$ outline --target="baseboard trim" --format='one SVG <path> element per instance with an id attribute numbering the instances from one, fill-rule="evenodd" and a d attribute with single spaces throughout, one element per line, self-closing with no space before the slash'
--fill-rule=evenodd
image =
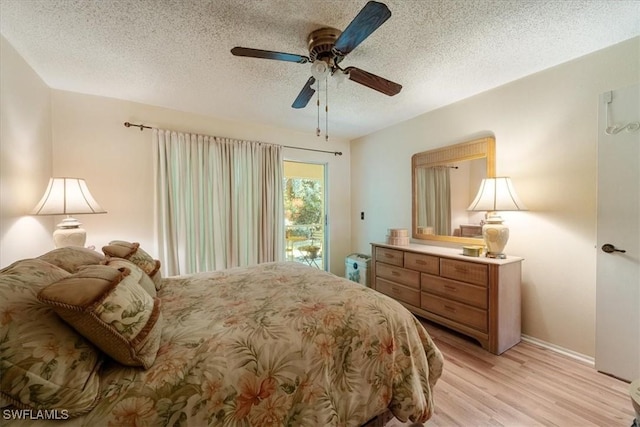
<path id="1" fill-rule="evenodd" d="M 522 333 L 521 337 L 523 341 L 531 343 L 558 353 L 579 361 L 589 365 L 595 369 L 595 360 L 594 358 L 556 345 L 533 337 L 523 334 Z"/>

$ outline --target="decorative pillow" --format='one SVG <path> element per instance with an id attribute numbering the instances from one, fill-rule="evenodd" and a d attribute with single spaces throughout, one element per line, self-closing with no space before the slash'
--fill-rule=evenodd
<path id="1" fill-rule="evenodd" d="M 102 359 L 98 350 L 75 331 L 63 322 L 50 307 L 37 300 L 37 293 L 47 285 L 70 276 L 67 271 L 39 259 L 28 259 L 16 262 L 0 271 L 0 393 L 4 401 L 23 409 L 46 410 L 66 410 L 69 416 L 80 415 L 91 410 L 97 402 L 99 387 L 98 372 Z"/>
<path id="2" fill-rule="evenodd" d="M 121 258 L 131 261 L 143 270 L 154 282 L 156 289 L 160 289 L 160 283 L 162 279 L 160 269 L 161 265 L 159 260 L 153 258 L 141 248 L 138 242 L 131 243 L 126 241 L 116 240 L 110 242 L 108 246 L 103 247 L 104 254 L 109 256 Z"/>
<path id="3" fill-rule="evenodd" d="M 125 268 L 117 269 L 102 265 L 85 267 L 75 274 L 50 285 L 40 291 L 37 299 L 52 306 L 56 313 L 80 333 L 112 358 L 125 365 L 149 368 L 155 360 L 159 348 L 162 322 L 159 299 L 151 297 L 137 282 L 134 276 Z"/>
<path id="4" fill-rule="evenodd" d="M 76 273 L 80 267 L 87 265 L 95 265 L 104 260 L 104 255 L 91 249 L 73 246 L 58 248 L 38 257 L 40 259 L 63 269 L 70 273 Z"/>
<path id="5" fill-rule="evenodd" d="M 156 297 L 157 294 L 154 282 L 152 280 L 143 270 L 133 263 L 125 259 L 107 256 L 103 263 L 103 264 L 116 269 L 127 268 L 130 270 L 130 274 L 141 287 L 152 297 Z"/>

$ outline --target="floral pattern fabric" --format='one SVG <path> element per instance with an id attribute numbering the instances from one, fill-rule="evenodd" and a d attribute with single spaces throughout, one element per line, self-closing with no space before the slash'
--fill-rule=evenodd
<path id="1" fill-rule="evenodd" d="M 159 288 L 162 277 L 160 270 L 160 261 L 152 258 L 147 252 L 143 250 L 137 242 L 129 242 L 121 240 L 112 240 L 108 246 L 103 247 L 103 252 L 109 256 L 123 258 L 135 264 L 143 270 L 152 280 L 157 288 Z"/>
<path id="2" fill-rule="evenodd" d="M 442 371 L 443 357 L 421 324 L 399 303 L 371 289 L 324 272 L 294 263 L 271 263 L 252 267 L 163 279 L 158 296 L 162 301 L 162 313 L 165 319 L 160 346 L 155 363 L 148 370 L 107 362 L 101 374 L 101 399 L 89 415 L 64 421 L 40 422 L 44 426 L 229 426 L 360 426 L 389 408 L 398 419 L 425 422 L 433 413 L 432 390 Z M 13 421 L 10 425 L 31 425 Z"/>
<path id="3" fill-rule="evenodd" d="M 84 266 L 89 265 L 94 265 L 98 264 L 104 260 L 104 255 L 91 249 L 80 247 L 71 246 L 54 249 L 36 258 L 54 265 L 70 273 L 74 273 Z"/>
<path id="4" fill-rule="evenodd" d="M 113 257 L 108 256 L 102 264 L 118 269 L 121 268 L 126 268 L 130 270 L 130 274 L 141 287 L 152 297 L 156 297 L 157 294 L 154 282 L 152 280 L 142 269 L 132 262 L 121 258 Z"/>
<path id="5" fill-rule="evenodd" d="M 162 318 L 159 299 L 150 296 L 127 267 L 117 269 L 110 266 L 96 265 L 84 267 L 77 273 L 52 284 L 38 293 L 39 300 L 52 306 L 58 315 L 87 339 L 116 360 L 125 365 L 149 367 L 153 364 L 159 347 L 162 328 Z"/>
<path id="6" fill-rule="evenodd" d="M 102 374 L 102 398 L 96 408 L 81 421 L 86 426 L 158 425 L 197 426 L 359 426 L 389 408 L 398 419 L 425 422 L 433 413 L 432 388 L 442 372 L 442 356 L 421 324 L 397 302 L 373 290 L 330 274 L 294 263 L 269 263 L 252 267 L 163 279 L 163 286 L 158 295 L 162 300 L 162 313 L 165 320 L 160 347 L 155 364 L 145 371 L 113 364 Z"/>
<path id="7" fill-rule="evenodd" d="M 3 399 L 2 405 L 13 405 L 18 408 L 38 410 L 66 410 L 70 417 L 91 410 L 99 394 L 99 368 L 102 359 L 97 349 L 63 322 L 52 309 L 37 300 L 37 293 L 48 285 L 71 275 L 67 271 L 39 259 L 28 259 L 16 262 L 0 271 L 0 394 Z"/>

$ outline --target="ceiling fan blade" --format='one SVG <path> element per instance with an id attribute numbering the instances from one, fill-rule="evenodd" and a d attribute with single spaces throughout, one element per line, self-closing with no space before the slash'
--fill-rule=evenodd
<path id="1" fill-rule="evenodd" d="M 397 94 L 401 91 L 402 87 L 401 85 L 368 72 L 355 67 L 347 67 L 344 71 L 348 73 L 349 79 L 363 85 L 380 92 L 389 96 L 393 96 Z"/>
<path id="2" fill-rule="evenodd" d="M 240 47 L 234 47 L 231 51 L 232 55 L 239 56 L 258 58 L 277 60 L 281 61 L 294 62 L 302 64 L 309 62 L 309 58 L 305 56 L 294 54 L 271 51 L 256 49 Z"/>
<path id="3" fill-rule="evenodd" d="M 385 4 L 373 1 L 369 1 L 341 34 L 337 40 L 333 49 L 336 54 L 340 56 L 345 56 L 354 49 L 371 34 L 378 28 L 391 16 L 391 12 Z"/>
<path id="4" fill-rule="evenodd" d="M 316 81 L 314 77 L 310 77 L 302 89 L 293 103 L 292 108 L 300 109 L 306 107 L 306 106 L 316 91 L 311 87 Z"/>

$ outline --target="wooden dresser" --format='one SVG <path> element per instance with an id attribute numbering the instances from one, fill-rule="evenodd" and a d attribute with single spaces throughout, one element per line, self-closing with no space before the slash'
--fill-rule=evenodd
<path id="1" fill-rule="evenodd" d="M 503 260 L 480 257 L 463 256 L 460 249 L 414 244 L 399 246 L 373 243 L 372 248 L 372 287 L 378 291 L 391 296 L 417 315 L 448 327 L 478 340 L 483 348 L 495 354 L 500 354 L 519 342 L 521 338 L 521 258 L 510 256 Z"/>

